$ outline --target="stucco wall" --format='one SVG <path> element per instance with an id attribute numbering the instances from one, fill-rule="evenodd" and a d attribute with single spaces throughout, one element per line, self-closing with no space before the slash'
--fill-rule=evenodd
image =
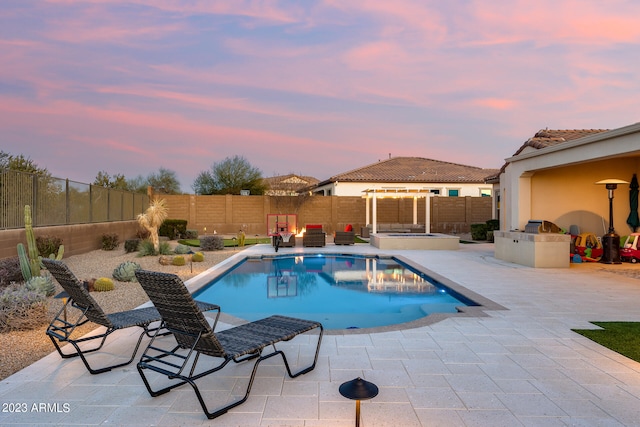
<path id="1" fill-rule="evenodd" d="M 567 230 L 573 224 L 580 226 L 581 232 L 592 232 L 598 235 L 606 234 L 609 226 L 609 210 L 608 193 L 604 185 L 594 185 L 596 181 L 609 178 L 615 178 L 630 181 L 634 173 L 638 173 L 640 165 L 637 157 L 611 159 L 537 172 L 531 177 L 531 219 L 548 220 Z M 614 226 L 618 234 L 625 235 L 633 231 L 625 222 L 629 213 L 629 185 L 619 185 L 615 191 L 613 200 Z"/>

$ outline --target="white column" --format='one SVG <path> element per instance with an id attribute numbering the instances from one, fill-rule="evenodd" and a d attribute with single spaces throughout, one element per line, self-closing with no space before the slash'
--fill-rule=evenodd
<path id="1" fill-rule="evenodd" d="M 370 223 L 370 198 L 368 193 L 367 192 L 365 200 L 366 202 L 366 221 L 365 226 L 368 226 Z"/>
<path id="2" fill-rule="evenodd" d="M 427 193 L 425 199 L 425 233 L 430 233 L 430 201 L 432 194 L 433 193 Z"/>
<path id="3" fill-rule="evenodd" d="M 413 201 L 413 223 L 414 225 L 417 224 L 417 197 L 414 196 Z"/>
<path id="4" fill-rule="evenodd" d="M 372 223 L 372 233 L 377 233 L 377 196 L 376 192 L 373 192 L 372 207 L 373 213 L 372 211 L 373 216 Z"/>

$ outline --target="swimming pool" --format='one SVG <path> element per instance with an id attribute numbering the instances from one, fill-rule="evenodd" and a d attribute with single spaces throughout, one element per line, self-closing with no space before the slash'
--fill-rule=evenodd
<path id="1" fill-rule="evenodd" d="M 268 255 L 245 258 L 194 293 L 195 298 L 220 305 L 224 313 L 251 321 L 275 314 L 279 314 L 319 321 L 328 329 L 371 328 L 405 323 L 436 313 L 456 313 L 459 306 L 476 306 L 475 302 L 453 290 L 424 272 L 416 269 L 396 257 L 382 256 L 315 254 L 291 254 L 278 256 Z"/>

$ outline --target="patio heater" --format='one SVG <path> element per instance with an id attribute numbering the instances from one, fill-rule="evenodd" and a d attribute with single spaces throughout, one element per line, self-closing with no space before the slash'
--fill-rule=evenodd
<path id="1" fill-rule="evenodd" d="M 615 233 L 613 218 L 613 205 L 614 191 L 617 187 L 618 184 L 628 184 L 628 182 L 617 179 L 606 179 L 596 182 L 595 184 L 600 185 L 604 185 L 608 191 L 609 207 L 609 228 L 607 233 L 602 238 L 603 254 L 601 260 L 602 263 L 611 264 L 621 264 L 620 253 L 620 236 Z"/>
<path id="2" fill-rule="evenodd" d="M 374 384 L 359 377 L 353 380 L 348 381 L 340 385 L 339 390 L 340 394 L 345 397 L 356 401 L 356 415 L 355 426 L 360 427 L 360 401 L 370 399 L 378 395 L 379 390 L 377 386 Z"/>

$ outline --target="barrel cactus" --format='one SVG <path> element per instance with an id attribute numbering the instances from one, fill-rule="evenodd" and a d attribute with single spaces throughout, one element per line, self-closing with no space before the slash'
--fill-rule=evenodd
<path id="1" fill-rule="evenodd" d="M 192 261 L 195 262 L 203 262 L 204 260 L 204 256 L 202 252 L 197 252 L 192 255 Z"/>
<path id="2" fill-rule="evenodd" d="M 114 289 L 114 281 L 109 278 L 105 277 L 101 277 L 97 279 L 96 279 L 93 285 L 93 290 L 97 292 L 101 292 L 110 291 Z"/>
<path id="3" fill-rule="evenodd" d="M 172 264 L 175 266 L 184 266 L 186 263 L 185 257 L 181 255 L 180 255 L 173 257 Z"/>
<path id="4" fill-rule="evenodd" d="M 52 277 L 48 274 L 38 276 L 34 276 L 26 282 L 27 289 L 33 291 L 41 293 L 47 296 L 52 296 L 55 292 L 55 286 L 53 282 Z"/>
<path id="5" fill-rule="evenodd" d="M 137 270 L 142 268 L 138 263 L 130 261 L 125 261 L 115 268 L 113 272 L 113 278 L 117 280 L 126 282 L 133 281 L 133 282 L 137 281 L 135 274 L 136 269 Z"/>

